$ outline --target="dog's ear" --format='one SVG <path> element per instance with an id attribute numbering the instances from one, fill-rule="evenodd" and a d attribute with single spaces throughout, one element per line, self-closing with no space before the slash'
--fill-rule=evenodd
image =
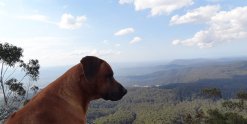
<path id="1" fill-rule="evenodd" d="M 80 61 L 83 67 L 84 74 L 87 80 L 92 80 L 95 76 L 99 70 L 100 66 L 103 62 L 104 61 L 96 57 L 92 56 L 87 56 L 83 58 L 82 57 L 81 61 Z"/>

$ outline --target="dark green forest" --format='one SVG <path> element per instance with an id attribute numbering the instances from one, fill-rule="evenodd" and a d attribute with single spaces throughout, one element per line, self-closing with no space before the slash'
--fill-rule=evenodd
<path id="1" fill-rule="evenodd" d="M 203 88 L 199 90 L 192 90 L 191 92 L 192 86 L 185 91 L 191 91 L 190 93 L 181 95 L 181 92 L 177 92 L 180 87 L 172 88 L 168 89 L 167 87 L 140 87 L 138 88 L 128 88 L 128 94 L 121 100 L 116 102 L 100 100 L 95 101 L 91 102 L 87 115 L 87 122 L 91 124 L 93 123 L 100 124 L 247 124 L 247 105 L 245 101 L 247 98 L 247 92 L 243 90 L 241 91 L 232 91 L 228 90 L 231 94 L 235 93 L 235 96 L 222 97 L 229 93 L 223 89 L 215 88 Z"/>

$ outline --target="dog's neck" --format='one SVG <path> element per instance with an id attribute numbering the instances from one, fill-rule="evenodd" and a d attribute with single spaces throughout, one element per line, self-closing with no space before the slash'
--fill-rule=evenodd
<path id="1" fill-rule="evenodd" d="M 73 107 L 78 110 L 82 109 L 83 111 L 83 116 L 85 117 L 88 106 L 91 99 L 92 98 L 90 98 L 86 96 L 90 96 L 84 88 L 83 90 L 83 82 L 84 84 L 86 80 L 85 80 L 81 64 L 78 64 L 76 65 L 70 69 L 59 78 L 55 81 L 54 82 L 54 86 L 55 84 L 58 90 L 58 92 L 57 90 L 59 96 L 57 97 L 59 97 L 65 101 Z"/>

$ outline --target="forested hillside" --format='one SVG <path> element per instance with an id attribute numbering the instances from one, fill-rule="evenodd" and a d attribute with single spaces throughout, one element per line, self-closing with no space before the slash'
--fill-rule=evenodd
<path id="1" fill-rule="evenodd" d="M 241 103 L 239 99 L 237 99 L 236 92 L 235 96 L 228 100 L 220 98 L 214 100 L 207 97 L 207 98 L 202 94 L 196 98 L 190 99 L 176 99 L 179 94 L 174 90 L 154 87 L 152 88 L 130 88 L 128 93 L 122 100 L 115 102 L 109 101 L 99 100 L 92 102 L 87 115 L 88 123 L 105 124 L 169 124 L 190 124 L 207 123 L 211 124 L 211 122 L 217 124 L 234 124 L 233 121 L 240 122 L 235 124 L 247 124 L 247 108 L 245 101 L 242 101 L 243 105 L 239 104 Z M 220 114 L 221 118 L 216 117 Z M 227 119 L 227 123 L 223 122 Z M 218 123 L 214 121 L 222 121 Z"/>
<path id="2" fill-rule="evenodd" d="M 242 91 L 247 91 L 247 76 L 236 76 L 230 79 L 206 79 L 197 81 L 193 83 L 174 83 L 166 85 L 160 86 L 160 88 L 175 90 L 173 91 L 176 92 L 177 96 L 176 94 L 177 99 L 182 100 L 187 99 L 191 100 L 191 99 L 200 97 L 201 93 L 201 89 L 206 88 L 212 88 L 212 87 L 220 89 L 222 93 L 222 98 L 227 99 L 229 99 L 235 97 L 237 92 Z"/>

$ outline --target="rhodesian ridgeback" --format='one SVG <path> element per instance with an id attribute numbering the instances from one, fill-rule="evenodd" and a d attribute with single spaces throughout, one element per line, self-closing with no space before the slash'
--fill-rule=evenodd
<path id="1" fill-rule="evenodd" d="M 128 91 L 119 83 L 115 80 L 113 76 L 113 72 L 109 64 L 103 60 L 96 57 L 90 56 L 82 58 L 79 64 L 76 65 L 71 68 L 60 77 L 46 87 L 42 90 L 26 104 L 23 108 L 16 112 L 11 115 L 6 122 L 6 124 L 86 124 L 86 112 L 90 101 L 97 99 L 102 98 L 106 100 L 116 101 L 121 99 Z"/>

